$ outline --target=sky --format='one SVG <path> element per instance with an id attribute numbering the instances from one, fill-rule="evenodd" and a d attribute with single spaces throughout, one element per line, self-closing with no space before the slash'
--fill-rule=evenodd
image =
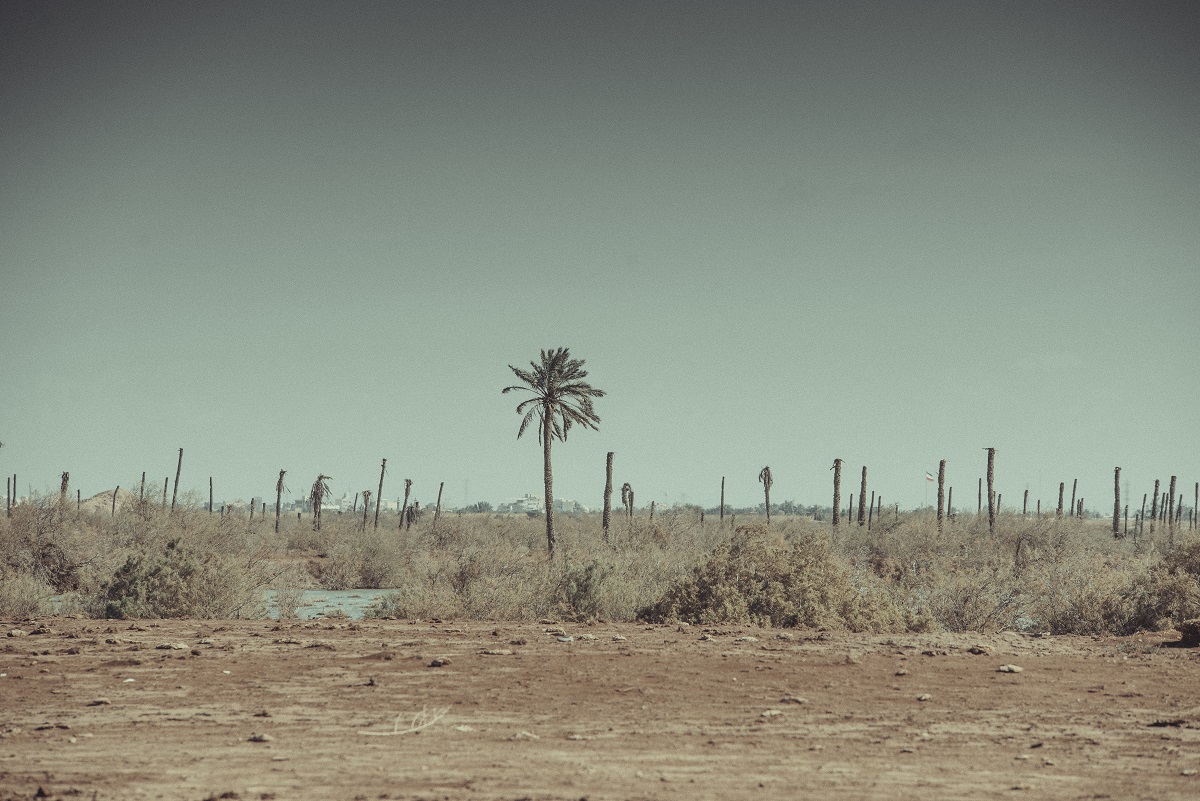
<path id="1" fill-rule="evenodd" d="M 18 477 L 19 493 L 56 491 L 63 470 L 83 496 L 174 476 L 179 447 L 184 449 L 180 491 L 227 500 L 271 495 L 280 469 L 295 497 L 324 472 L 335 495 L 376 488 L 381 458 L 389 461 L 383 496 L 396 497 L 409 477 L 416 500 L 453 506 L 541 493 L 541 451 L 534 431 L 519 439 L 510 365 L 527 367 L 543 349 L 566 347 L 587 365 L 601 425 L 554 444 L 555 496 L 600 506 L 606 452 L 615 451 L 615 482 L 632 484 L 638 503 L 717 505 L 722 476 L 730 505 L 761 502 L 760 469 L 772 467 L 772 502 L 830 503 L 833 459 L 844 459 L 843 498 L 857 491 L 862 465 L 882 501 L 909 509 L 934 500 L 928 473 L 944 458 L 957 505 L 973 505 L 988 446 L 996 448 L 996 486 L 1009 508 L 1025 491 L 1048 506 L 1076 479 L 1088 507 L 1111 510 L 1115 466 L 1135 509 L 1156 480 L 1200 481 L 1200 325 L 1200 7 L 1191 2 L 186 2 L 16 2 L 0 3 L 0 469 Z"/>

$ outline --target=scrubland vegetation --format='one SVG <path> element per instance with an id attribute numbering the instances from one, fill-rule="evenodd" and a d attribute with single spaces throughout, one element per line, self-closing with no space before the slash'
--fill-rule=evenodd
<path id="1" fill-rule="evenodd" d="M 381 517 L 379 529 L 355 515 L 327 515 L 319 532 L 306 519 L 285 518 L 278 534 L 273 521 L 210 513 L 186 501 L 172 513 L 153 503 L 128 502 L 114 513 L 81 512 L 54 497 L 14 507 L 11 517 L 0 518 L 0 615 L 16 619 L 57 610 L 96 617 L 265 617 L 265 590 L 274 589 L 282 616 L 293 615 L 302 589 L 392 588 L 371 610 L 376 616 L 505 619 L 634 620 L 842 628 L 858 631 L 989 631 L 1010 629 L 1068 634 L 1121 634 L 1165 628 L 1200 615 L 1200 540 L 1186 526 L 1137 538 L 1114 539 L 1106 523 L 1069 518 L 1000 515 L 993 536 L 986 516 L 961 515 L 938 531 L 933 513 L 888 514 L 869 528 L 776 514 L 771 523 L 739 516 L 736 530 L 687 509 L 614 520 L 606 541 L 598 515 L 562 516 L 556 520 L 557 552 L 547 559 L 542 519 L 516 515 L 454 513 L 399 529 L 395 515 Z"/>

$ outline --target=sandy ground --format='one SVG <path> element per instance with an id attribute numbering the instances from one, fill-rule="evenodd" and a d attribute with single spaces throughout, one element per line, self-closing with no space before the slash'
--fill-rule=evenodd
<path id="1" fill-rule="evenodd" d="M 1119 640 L 1015 635 L 854 635 L 825 632 L 597 624 L 352 621 L 100 621 L 61 618 L 0 624 L 0 799 L 642 799 L 647 798 L 1200 799 L 1200 651 L 1162 646 L 1162 634 Z M 416 733 L 385 734 L 424 724 Z"/>

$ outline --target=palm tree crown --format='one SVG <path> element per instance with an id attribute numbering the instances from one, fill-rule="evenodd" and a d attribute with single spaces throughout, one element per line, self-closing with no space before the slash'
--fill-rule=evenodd
<path id="1" fill-rule="evenodd" d="M 519 439 L 536 415 L 539 421 L 539 443 L 543 445 L 544 461 L 545 508 L 548 551 L 552 557 L 554 549 L 552 471 L 551 466 L 551 444 L 554 439 L 565 440 L 573 424 L 598 431 L 599 417 L 594 410 L 592 398 L 603 397 L 605 393 L 584 381 L 588 374 L 583 368 L 585 361 L 571 358 L 568 348 L 541 350 L 541 362 L 531 362 L 529 371 L 509 365 L 510 369 L 524 383 L 503 388 L 502 393 L 517 390 L 531 392 L 532 396 L 518 404 L 516 411 L 524 416 L 517 434 Z"/>
<path id="2" fill-rule="evenodd" d="M 569 349 L 559 348 L 551 351 L 541 350 L 541 363 L 531 362 L 531 370 L 525 370 L 508 365 L 523 384 L 504 387 L 503 393 L 518 390 L 533 392 L 533 396 L 517 405 L 517 414 L 525 414 L 517 435 L 519 439 L 536 414 L 543 425 L 538 428 L 540 445 L 548 415 L 552 437 L 564 441 L 572 425 L 578 424 L 596 431 L 600 419 L 593 409 L 592 398 L 603 397 L 605 393 L 582 380 L 589 374 L 583 368 L 584 360 L 570 358 Z"/>

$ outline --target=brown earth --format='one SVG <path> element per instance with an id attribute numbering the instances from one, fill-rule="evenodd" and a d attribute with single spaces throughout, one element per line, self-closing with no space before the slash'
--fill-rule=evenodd
<path id="1" fill-rule="evenodd" d="M 0 625 L 27 632 L 0 641 L 0 799 L 60 798 L 101 799 L 590 799 L 695 798 L 994 799 L 1200 799 L 1200 651 L 1162 646 L 1161 634 L 1123 640 L 1005 635 L 876 635 L 662 626 L 389 621 L 254 622 L 168 621 L 117 622 L 60 618 Z M 424 723 L 421 731 L 377 736 Z M 1010 663 L 1022 672 L 997 672 Z"/>

